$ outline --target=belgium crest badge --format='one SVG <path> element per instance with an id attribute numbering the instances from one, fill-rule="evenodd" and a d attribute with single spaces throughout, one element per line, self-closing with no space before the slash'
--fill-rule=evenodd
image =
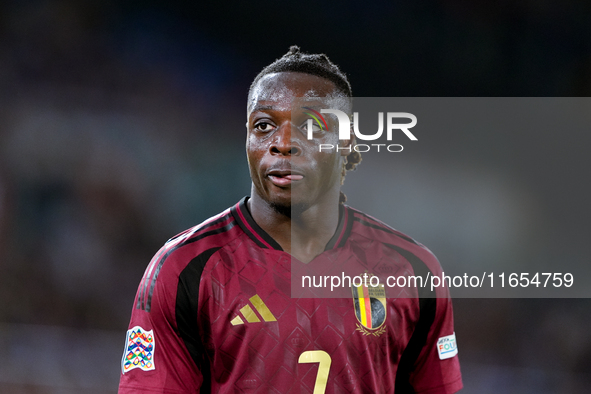
<path id="1" fill-rule="evenodd" d="M 357 286 L 353 282 L 352 286 L 353 300 L 357 322 L 357 331 L 359 331 L 364 335 L 370 335 L 379 336 L 386 331 L 386 327 L 385 323 L 387 314 L 385 289 L 383 283 L 373 287 L 370 280 L 366 280 Z M 367 274 L 368 279 L 372 277 L 372 274 Z"/>

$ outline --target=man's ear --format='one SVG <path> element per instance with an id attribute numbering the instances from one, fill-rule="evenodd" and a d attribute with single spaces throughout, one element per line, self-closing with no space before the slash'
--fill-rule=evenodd
<path id="1" fill-rule="evenodd" d="M 339 140 L 339 143 L 341 156 L 348 156 L 352 151 L 353 153 L 353 149 L 356 144 L 356 137 L 353 128 L 353 123 L 351 123 L 349 133 L 350 131 L 350 138 L 347 140 Z M 346 148 L 350 146 L 350 149 Z"/>

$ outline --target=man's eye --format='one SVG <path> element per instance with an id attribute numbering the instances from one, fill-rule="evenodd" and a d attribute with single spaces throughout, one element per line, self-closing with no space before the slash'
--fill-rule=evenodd
<path id="1" fill-rule="evenodd" d="M 311 131 L 310 130 L 314 133 L 320 132 L 322 130 L 321 128 L 315 120 L 311 119 L 307 119 L 299 128 L 305 132 Z"/>
<path id="2" fill-rule="evenodd" d="M 272 130 L 273 128 L 273 126 L 269 123 L 265 122 L 262 122 L 255 124 L 255 129 L 262 132 L 268 132 Z"/>

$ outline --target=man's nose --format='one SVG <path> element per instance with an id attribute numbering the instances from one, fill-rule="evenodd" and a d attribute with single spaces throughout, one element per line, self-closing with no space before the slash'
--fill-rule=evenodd
<path id="1" fill-rule="evenodd" d="M 300 155 L 302 151 L 300 144 L 292 138 L 292 127 L 294 127 L 290 122 L 286 122 L 280 126 L 273 137 L 272 143 L 269 149 L 270 149 L 271 154 L 278 154 L 286 156 L 296 155 Z"/>

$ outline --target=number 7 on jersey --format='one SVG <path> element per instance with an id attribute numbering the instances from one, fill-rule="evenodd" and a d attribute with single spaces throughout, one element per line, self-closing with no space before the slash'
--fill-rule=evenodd
<path id="1" fill-rule="evenodd" d="M 327 384 L 328 378 L 331 362 L 331 358 L 329 354 L 324 351 L 320 350 L 313 350 L 311 351 L 306 351 L 301 354 L 298 360 L 298 363 L 319 363 L 318 371 L 314 388 L 313 394 L 324 394 Z"/>

